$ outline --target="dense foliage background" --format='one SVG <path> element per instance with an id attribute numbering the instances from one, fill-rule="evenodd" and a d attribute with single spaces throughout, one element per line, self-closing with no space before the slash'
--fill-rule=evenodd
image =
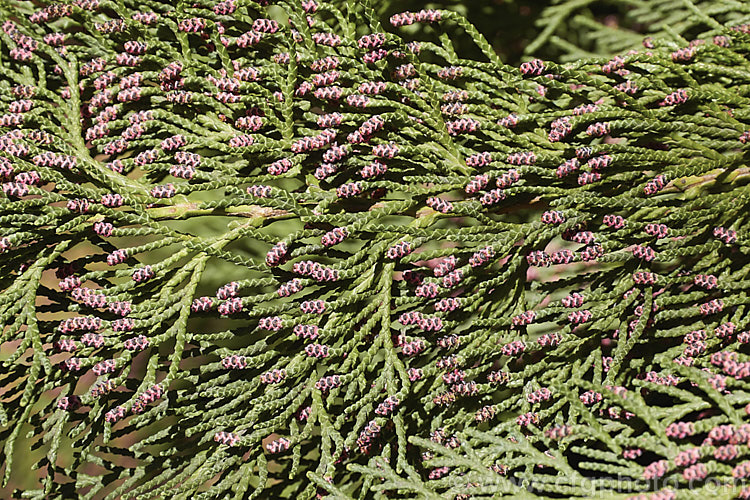
<path id="1" fill-rule="evenodd" d="M 3 1 L 0 40 L 0 173 L 3 177 L 0 297 L 0 432 L 5 495 L 46 498 L 207 497 L 309 498 L 557 496 L 750 496 L 741 483 L 750 472 L 747 375 L 747 188 L 749 6 L 734 1 L 400 2 L 158 2 L 81 0 L 68 4 Z"/>

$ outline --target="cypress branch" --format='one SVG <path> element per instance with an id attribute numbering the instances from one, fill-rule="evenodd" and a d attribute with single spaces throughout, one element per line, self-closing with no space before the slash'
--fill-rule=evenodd
<path id="1" fill-rule="evenodd" d="M 382 16 L 388 8 L 363 2 L 226 0 L 172 5 L 148 0 L 88 0 L 40 5 L 14 0 L 0 5 L 0 147 L 1 357 L 0 437 L 4 492 L 24 497 L 366 498 L 384 496 L 463 499 L 507 495 L 585 497 L 600 493 L 671 499 L 687 490 L 705 494 L 716 480 L 728 495 L 750 496 L 741 481 L 750 475 L 745 449 L 749 442 L 748 199 L 748 7 L 738 2 L 611 1 L 619 27 L 606 26 L 589 14 L 600 2 L 571 0 L 541 9 L 539 36 L 524 49 L 531 58 L 515 66 L 457 12 L 433 9 Z"/>

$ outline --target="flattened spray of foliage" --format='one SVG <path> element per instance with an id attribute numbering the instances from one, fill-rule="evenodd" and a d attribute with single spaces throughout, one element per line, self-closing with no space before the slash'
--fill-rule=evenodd
<path id="1" fill-rule="evenodd" d="M 41 477 L 36 488 L 16 491 L 21 497 L 148 498 L 332 498 L 582 497 L 600 491 L 665 500 L 718 481 L 729 494 L 750 495 L 740 481 L 750 474 L 747 378 L 750 370 L 747 150 L 750 137 L 750 7 L 737 2 L 652 2 L 654 11 L 681 9 L 682 16 L 637 50 L 602 58 L 561 31 L 583 19 L 576 9 L 594 2 L 567 2 L 544 11 L 557 19 L 534 44 L 568 53 L 559 63 L 534 59 L 515 67 L 504 64 L 477 30 L 456 13 L 441 9 L 397 14 L 382 24 L 366 2 L 183 2 L 78 0 L 41 6 L 12 1 L 2 2 L 0 101 L 0 211 L 2 354 L 0 426 L 4 483 L 32 473 Z M 466 58 L 450 41 L 455 32 L 474 40 L 476 59 Z M 411 24 L 430 25 L 434 40 L 411 40 Z M 18 460 L 30 453 L 36 462 L 25 470 Z M 588 22 L 601 41 L 608 29 Z"/>

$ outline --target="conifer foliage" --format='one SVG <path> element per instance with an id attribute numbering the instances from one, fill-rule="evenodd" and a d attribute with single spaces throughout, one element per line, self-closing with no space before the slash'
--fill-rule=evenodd
<path id="1" fill-rule="evenodd" d="M 382 23 L 367 2 L 83 0 L 42 5 L 12 0 L 0 4 L 0 164 L 1 334 L 0 455 L 4 485 L 39 476 L 38 485 L 15 493 L 32 498 L 370 498 L 474 498 L 507 495 L 582 497 L 599 490 L 652 499 L 675 498 L 682 490 L 720 484 L 731 494 L 749 497 L 750 396 L 749 238 L 750 36 L 747 7 L 732 1 L 707 13 L 686 0 L 674 2 L 691 22 L 617 56 L 505 64 L 471 24 L 447 9 L 403 12 Z M 451 32 L 469 36 L 482 58 L 466 58 L 451 42 Z M 427 25 L 434 40 L 411 40 L 413 24 Z M 536 44 L 563 40 L 556 31 L 573 7 Z"/>

